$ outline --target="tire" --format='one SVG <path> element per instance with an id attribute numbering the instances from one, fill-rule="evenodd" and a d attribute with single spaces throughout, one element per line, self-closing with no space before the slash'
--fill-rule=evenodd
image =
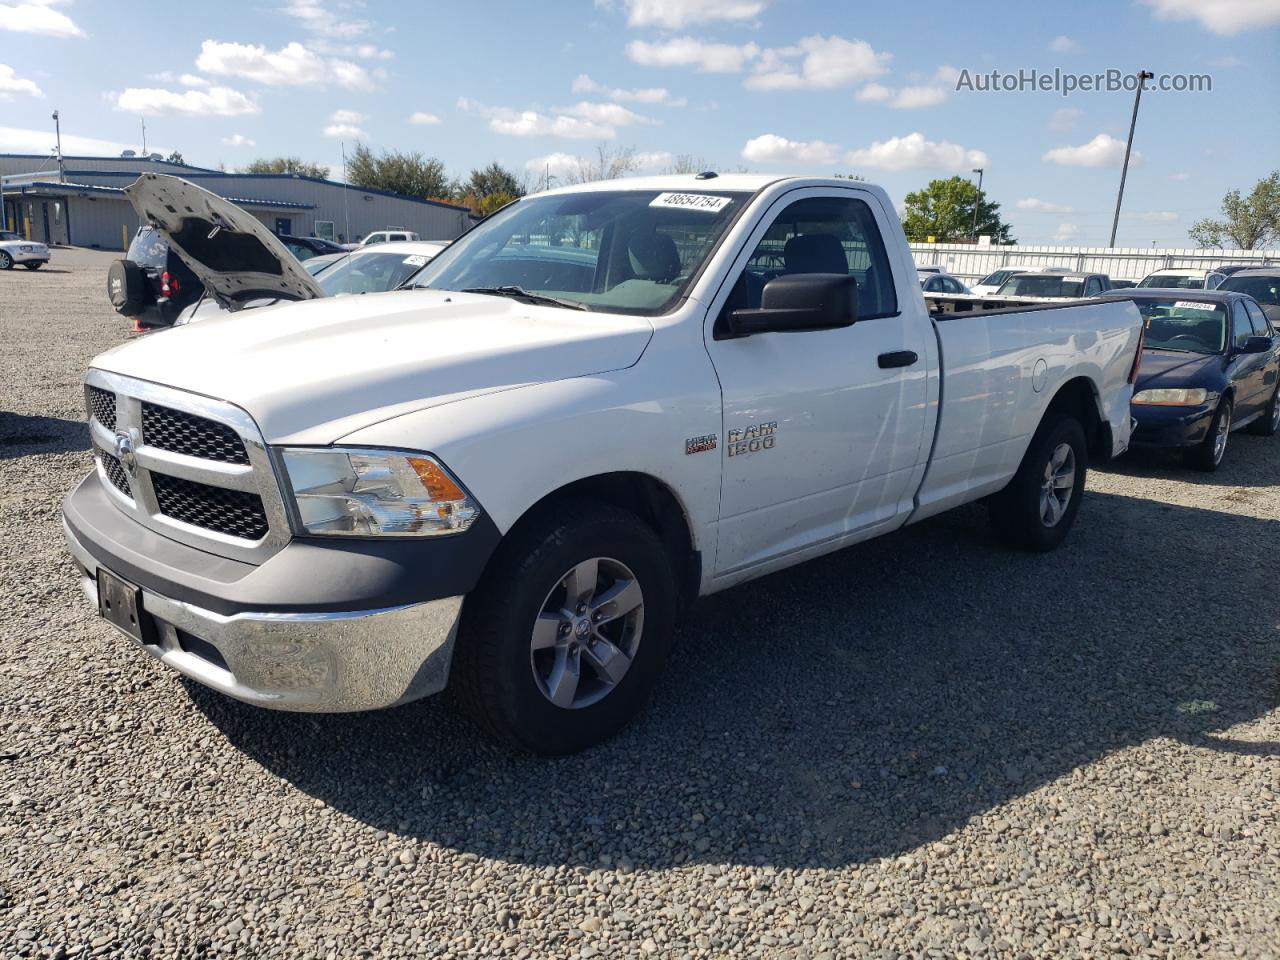
<path id="1" fill-rule="evenodd" d="M 23 266 L 30 271 L 34 271 L 39 269 L 42 265 L 42 263 L 38 261 L 34 262 L 29 262 L 23 263 Z"/>
<path id="2" fill-rule="evenodd" d="M 1230 434 L 1230 425 L 1233 408 L 1233 402 L 1230 396 L 1224 396 L 1218 406 L 1205 437 L 1200 443 L 1184 452 L 1184 460 L 1187 466 L 1205 472 L 1212 472 L 1217 470 L 1223 459 Z"/>
<path id="3" fill-rule="evenodd" d="M 113 261 L 108 269 L 107 280 L 107 294 L 113 308 L 122 316 L 131 317 L 140 313 L 146 305 L 148 288 L 146 275 L 136 263 L 124 259 Z"/>
<path id="4" fill-rule="evenodd" d="M 610 505 L 585 500 L 559 505 L 525 523 L 500 549 L 479 587 L 468 597 L 454 661 L 453 697 L 492 736 L 510 746 L 547 755 L 577 752 L 609 739 L 637 713 L 650 694 L 667 660 L 674 622 L 677 590 L 670 558 L 656 534 L 633 514 Z M 613 618 L 610 593 L 630 604 L 638 587 L 640 604 Z M 608 619 L 597 622 L 591 612 L 598 606 Z M 571 595 L 587 597 L 585 606 L 571 602 Z"/>
<path id="5" fill-rule="evenodd" d="M 1010 546 L 1035 552 L 1046 552 L 1055 548 L 1065 539 L 1073 524 L 1080 505 L 1087 475 L 1087 444 L 1083 426 L 1072 416 L 1062 415 L 1044 421 L 1036 432 L 1013 479 L 990 503 L 992 521 L 1001 538 Z"/>
<path id="6" fill-rule="evenodd" d="M 1280 429 L 1280 386 L 1278 386 L 1262 415 L 1247 428 L 1251 434 L 1266 437 L 1274 436 Z"/>
<path id="7" fill-rule="evenodd" d="M 12 269 L 13 263 L 12 257 L 6 251 L 0 251 L 0 270 L 8 270 Z"/>

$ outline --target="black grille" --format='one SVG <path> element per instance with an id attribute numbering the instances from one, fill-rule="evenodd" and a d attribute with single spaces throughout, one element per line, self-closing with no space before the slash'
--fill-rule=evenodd
<path id="1" fill-rule="evenodd" d="M 268 531 L 268 523 L 260 497 L 250 493 L 225 489 L 154 472 L 151 477 L 160 512 L 169 518 L 226 535 L 254 541 L 262 539 Z"/>
<path id="2" fill-rule="evenodd" d="M 86 389 L 89 406 L 93 416 L 103 427 L 114 432 L 116 425 L 116 398 L 114 393 L 94 386 L 87 386 Z"/>
<path id="3" fill-rule="evenodd" d="M 120 492 L 128 497 L 132 497 L 131 490 L 125 470 L 117 458 L 104 452 L 98 452 L 106 475 L 111 484 Z"/>
<path id="4" fill-rule="evenodd" d="M 142 406 L 142 418 L 143 442 L 148 445 L 197 458 L 232 464 L 248 465 L 250 461 L 241 438 L 231 427 L 205 418 L 166 407 L 144 402 Z"/>

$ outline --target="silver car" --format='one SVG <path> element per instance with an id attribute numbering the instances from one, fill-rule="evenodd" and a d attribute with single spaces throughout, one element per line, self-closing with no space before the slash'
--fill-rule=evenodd
<path id="1" fill-rule="evenodd" d="M 50 261 L 50 251 L 46 244 L 24 239 L 20 234 L 10 231 L 0 231 L 0 270 L 9 270 L 17 263 L 31 270 L 36 270 Z"/>

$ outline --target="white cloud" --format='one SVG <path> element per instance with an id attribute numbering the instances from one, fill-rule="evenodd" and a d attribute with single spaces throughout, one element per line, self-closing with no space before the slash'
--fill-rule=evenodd
<path id="1" fill-rule="evenodd" d="M 332 56 L 371 60 L 389 60 L 394 59 L 395 55 L 393 51 L 368 43 L 345 44 L 332 42 L 324 37 L 315 37 L 310 41 L 312 50 L 317 53 Z"/>
<path id="2" fill-rule="evenodd" d="M 1213 33 L 1224 36 L 1230 36 L 1249 30 L 1259 29 L 1280 24 L 1280 4 L 1273 0 L 1141 0 L 1152 8 L 1159 19 L 1186 20 L 1195 19 Z"/>
<path id="3" fill-rule="evenodd" d="M 347 61 L 322 57 L 297 42 L 291 42 L 278 51 L 270 51 L 261 45 L 204 40 L 196 63 L 197 68 L 213 75 L 239 77 L 272 86 L 305 86 L 322 87 L 333 85 L 349 89 L 368 90 L 374 87 L 373 79 L 364 67 Z"/>
<path id="4" fill-rule="evenodd" d="M 762 90 L 831 89 L 868 81 L 886 72 L 891 54 L 878 52 L 863 40 L 849 40 L 839 36 L 812 35 L 802 39 L 793 46 L 763 50 L 753 73 L 744 83 L 748 88 Z M 791 61 L 801 58 L 798 66 Z"/>
<path id="5" fill-rule="evenodd" d="M 333 112 L 329 119 L 331 123 L 340 124 L 357 124 L 363 122 L 364 118 L 362 114 L 356 111 L 344 109 L 340 109 Z"/>
<path id="6" fill-rule="evenodd" d="M 617 103 L 604 103 L 581 101 L 575 105 L 554 107 L 552 113 L 579 118 L 606 126 L 626 126 L 640 124 L 655 124 L 655 120 L 638 114 Z"/>
<path id="7" fill-rule="evenodd" d="M 621 0 L 628 11 L 628 22 L 630 26 L 639 27 L 649 26 L 670 29 L 680 29 L 690 24 L 723 21 L 751 20 L 763 11 L 768 0 Z"/>
<path id="8" fill-rule="evenodd" d="M 1053 241 L 1060 243 L 1067 243 L 1079 236 L 1079 228 L 1074 223 L 1060 223 L 1055 233 L 1052 238 Z"/>
<path id="9" fill-rule="evenodd" d="M 562 178 L 578 171 L 585 159 L 563 152 L 556 152 L 547 155 L 531 158 L 525 165 L 525 169 L 531 172 L 542 175 L 550 174 L 550 176 Z"/>
<path id="10" fill-rule="evenodd" d="M 427 112 L 418 111 L 411 114 L 408 119 L 408 123 L 416 125 L 436 125 L 442 122 L 440 117 L 434 114 Z"/>
<path id="11" fill-rule="evenodd" d="M 113 97 L 116 110 L 149 115 L 175 114 L 197 116 L 232 116 L 257 113 L 261 111 L 256 102 L 241 92 L 225 87 L 213 87 L 206 90 L 190 89 L 182 93 L 159 88 L 129 88 Z"/>
<path id="12" fill-rule="evenodd" d="M 1087 143 L 1077 146 L 1066 146 L 1055 148 L 1045 153 L 1042 158 L 1046 162 L 1067 166 L 1101 167 L 1106 166 L 1119 166 L 1123 161 L 1126 143 L 1102 132 Z M 1131 161 L 1136 163 L 1141 155 L 1135 150 Z"/>
<path id="13" fill-rule="evenodd" d="M 33 2 L 10 4 L 0 4 L 0 30 L 60 37 L 81 37 L 86 35 L 67 15 L 51 8 L 57 0 L 33 0 Z"/>
<path id="14" fill-rule="evenodd" d="M 1051 116 L 1047 126 L 1051 131 L 1060 132 L 1067 132 L 1074 128 L 1079 119 L 1085 111 L 1077 108 L 1065 107 L 1055 110 Z"/>
<path id="15" fill-rule="evenodd" d="M 657 170 L 670 166 L 674 160 L 673 154 L 668 151 L 655 151 L 651 152 L 641 152 L 633 155 L 638 169 L 646 171 Z"/>
<path id="16" fill-rule="evenodd" d="M 227 137 L 222 138 L 222 143 L 234 147 L 250 147 L 256 145 L 256 141 L 237 133 Z"/>
<path id="17" fill-rule="evenodd" d="M 1077 45 L 1074 40 L 1064 35 L 1058 35 L 1053 38 L 1049 45 L 1049 49 L 1054 52 L 1065 53 L 1076 49 Z"/>
<path id="18" fill-rule="evenodd" d="M 845 156 L 845 161 L 851 165 L 871 167 L 894 171 L 923 168 L 963 171 L 976 167 L 986 167 L 989 157 L 983 152 L 945 141 L 936 142 L 928 140 L 920 132 L 914 132 L 904 137 L 895 137 L 883 142 L 874 142 L 868 147 L 849 151 Z"/>
<path id="19" fill-rule="evenodd" d="M 37 97 L 44 96 L 36 82 L 18 77 L 12 67 L 5 64 L 0 64 L 0 100 L 9 100 L 16 95 Z"/>
<path id="20" fill-rule="evenodd" d="M 204 78 L 193 74 L 185 73 L 178 76 L 178 82 L 184 86 L 189 87 L 201 88 L 210 86 L 209 81 Z"/>
<path id="21" fill-rule="evenodd" d="M 895 108 L 902 109 L 914 109 L 938 105 L 948 98 L 948 91 L 944 88 L 937 86 L 907 86 L 900 89 L 890 105 Z"/>
<path id="22" fill-rule="evenodd" d="M 323 128 L 322 132 L 324 136 L 337 139 L 352 140 L 361 140 L 368 139 L 367 133 L 353 123 L 331 123 Z"/>
<path id="23" fill-rule="evenodd" d="M 1133 212 L 1125 212 L 1120 215 L 1122 219 L 1146 222 L 1172 222 L 1178 220 L 1179 216 L 1176 212 L 1168 211 L 1137 211 Z"/>
<path id="24" fill-rule="evenodd" d="M 512 136 L 549 136 L 567 139 L 589 139 L 606 140 L 616 138 L 616 131 L 612 126 L 594 122 L 581 117 L 565 115 L 547 115 L 534 110 L 518 110 L 507 107 L 490 107 L 462 96 L 457 102 L 458 109 L 475 112 L 486 118 L 490 129 L 496 133 Z"/>
<path id="25" fill-rule="evenodd" d="M 746 64 L 760 53 L 760 48 L 753 42 L 738 46 L 716 43 L 705 43 L 690 37 L 681 37 L 659 42 L 633 41 L 627 44 L 626 53 L 631 60 L 642 65 L 667 67 L 676 66 L 696 66 L 701 72 L 718 73 L 729 73 L 740 72 Z"/>
<path id="26" fill-rule="evenodd" d="M 1017 209 L 1037 212 L 1059 214 L 1069 214 L 1075 212 L 1071 207 L 1041 200 L 1037 198 L 1032 197 L 1017 200 L 1015 205 Z"/>
<path id="27" fill-rule="evenodd" d="M 892 99 L 894 95 L 894 91 L 890 88 L 881 84 L 873 82 L 866 85 L 855 95 L 856 99 L 863 102 L 883 102 Z"/>
<path id="28" fill-rule="evenodd" d="M 55 150 L 54 133 L 51 125 L 49 129 L 37 129 L 0 127 L 0 151 L 20 153 L 32 153 L 52 156 Z M 125 143 L 71 134 L 64 131 L 61 138 L 64 153 L 69 154 L 101 156 L 118 156 L 123 150 L 139 150 L 139 145 L 135 143 Z M 167 154 L 172 148 L 152 145 L 151 150 Z"/>
<path id="29" fill-rule="evenodd" d="M 763 134 L 747 141 L 741 151 L 742 158 L 753 163 L 780 163 L 831 164 L 836 161 L 839 150 L 837 146 L 820 140 L 806 141 L 794 141 L 775 134 Z"/>
<path id="30" fill-rule="evenodd" d="M 348 38 L 362 35 L 367 32 L 370 26 L 369 21 L 354 19 L 344 19 L 337 11 L 326 6 L 323 0 L 289 0 L 280 11 L 300 21 L 306 29 L 320 36 L 340 38 Z"/>
<path id="31" fill-rule="evenodd" d="M 621 88 L 610 88 L 598 83 L 586 74 L 580 74 L 575 78 L 571 90 L 576 93 L 595 93 L 615 101 L 651 104 L 664 104 L 670 106 L 684 106 L 688 102 L 683 98 L 673 99 L 668 89 L 664 87 L 625 89 Z"/>

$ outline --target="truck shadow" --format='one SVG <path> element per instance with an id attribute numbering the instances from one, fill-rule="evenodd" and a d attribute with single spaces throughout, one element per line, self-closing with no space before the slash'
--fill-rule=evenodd
<path id="1" fill-rule="evenodd" d="M 1164 479 L 1205 486 L 1267 487 L 1280 485 L 1276 472 L 1276 458 L 1270 454 L 1280 446 L 1280 438 L 1259 437 L 1240 430 L 1231 434 L 1223 462 L 1216 472 L 1208 473 L 1186 466 L 1183 462 L 1179 451 L 1154 448 L 1135 448 L 1110 464 L 1090 467 L 1105 473 L 1143 479 Z"/>
<path id="2" fill-rule="evenodd" d="M 1268 562 L 1242 562 L 1224 579 L 1190 544 L 1230 543 L 1233 557 L 1269 557 L 1280 537 L 1278 522 L 1093 492 L 1066 547 L 1045 557 L 1007 552 L 989 535 L 983 508 L 971 507 L 707 599 L 682 629 L 665 680 L 643 716 L 614 741 L 579 756 L 549 759 L 512 756 L 492 747 L 444 704 L 433 700 L 378 714 L 323 716 L 278 714 L 247 707 L 188 683 L 193 700 L 238 748 L 315 798 L 378 828 L 487 857 L 539 864 L 620 864 L 651 870 L 691 861 L 823 868 L 907 854 L 1108 753 L 1158 737 L 1177 738 L 1193 748 L 1276 755 L 1278 745 L 1218 739 L 1213 732 L 1259 717 L 1280 703 L 1277 645 L 1280 614 Z"/>
<path id="3" fill-rule="evenodd" d="M 86 422 L 36 415 L 24 415 L 0 411 L 0 459 L 9 459 L 32 455 L 88 450 L 90 446 L 88 428 Z"/>

